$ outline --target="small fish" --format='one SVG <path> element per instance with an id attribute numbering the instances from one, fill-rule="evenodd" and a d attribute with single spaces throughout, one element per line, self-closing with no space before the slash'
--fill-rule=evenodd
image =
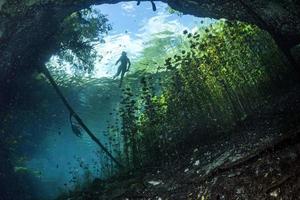
<path id="1" fill-rule="evenodd" d="M 74 115 L 70 114 L 70 122 L 73 133 L 77 136 L 80 137 L 83 135 L 81 131 L 81 126 L 78 124 L 73 122 L 72 118 L 73 116 Z"/>
<path id="2" fill-rule="evenodd" d="M 20 166 L 15 166 L 14 168 L 14 172 L 19 173 L 28 173 L 29 172 L 28 168 Z"/>
<path id="3" fill-rule="evenodd" d="M 40 171 L 33 171 L 33 173 L 36 177 L 41 178 L 42 176 L 42 172 Z"/>
<path id="4" fill-rule="evenodd" d="M 80 130 L 80 126 L 76 124 L 71 124 L 71 127 L 73 132 L 76 136 L 81 137 L 82 135 L 81 131 Z"/>

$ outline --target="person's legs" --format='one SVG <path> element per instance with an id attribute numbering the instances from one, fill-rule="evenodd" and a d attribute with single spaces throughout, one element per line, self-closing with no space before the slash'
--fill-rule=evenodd
<path id="1" fill-rule="evenodd" d="M 113 80 L 114 79 L 118 76 L 119 76 L 122 70 L 122 66 L 119 66 L 117 73 L 113 76 Z"/>
<path id="2" fill-rule="evenodd" d="M 154 4 L 153 0 L 149 1 L 151 2 L 153 11 L 156 11 L 157 9 L 155 3 Z M 138 7 L 140 5 L 141 1 L 139 0 L 137 2 Z"/>
<path id="3" fill-rule="evenodd" d="M 155 4 L 152 0 L 151 2 L 153 11 L 156 11 L 157 9 Z"/>
<path id="4" fill-rule="evenodd" d="M 126 72 L 126 70 L 122 70 L 120 82 L 119 87 L 121 88 L 124 76 Z"/>

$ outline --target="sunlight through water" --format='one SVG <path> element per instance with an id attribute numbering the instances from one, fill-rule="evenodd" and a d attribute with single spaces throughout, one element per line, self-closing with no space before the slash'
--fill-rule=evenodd
<path id="1" fill-rule="evenodd" d="M 121 54 L 122 51 L 126 51 L 132 62 L 133 71 L 135 67 L 134 63 L 140 59 L 141 53 L 146 47 L 151 46 L 151 39 L 159 37 L 165 37 L 163 33 L 167 31 L 175 37 L 182 34 L 184 30 L 192 31 L 197 29 L 196 27 L 209 25 L 214 20 L 206 18 L 198 18 L 188 15 L 172 14 L 168 11 L 168 7 L 165 3 L 157 2 L 157 12 L 152 11 L 151 4 L 143 2 L 139 7 L 133 2 L 110 5 L 105 5 L 95 6 L 92 8 L 106 15 L 113 29 L 104 37 L 105 43 L 96 43 L 97 53 L 103 57 L 96 62 L 94 73 L 87 77 L 94 78 L 101 78 L 106 77 L 110 78 L 116 73 L 117 69 L 115 63 Z M 38 154 L 35 154 L 27 163 L 28 167 L 39 174 L 38 177 L 45 185 L 40 185 L 41 196 L 45 196 L 45 191 L 49 191 L 50 186 L 52 193 L 47 195 L 53 197 L 61 192 L 76 187 L 71 183 L 75 175 L 80 177 L 74 182 L 84 179 L 80 178 L 84 175 L 84 167 L 77 167 L 82 159 L 89 167 L 99 165 L 91 169 L 91 176 L 96 177 L 104 176 L 99 171 L 101 167 L 98 162 L 99 158 L 96 153 L 100 148 L 92 142 L 89 137 L 84 134 L 83 140 L 74 136 L 71 132 L 68 120 L 60 122 L 58 126 L 47 130 L 47 135 L 49 135 L 42 144 Z M 104 122 L 109 118 L 109 107 L 103 108 L 99 110 L 90 107 L 85 100 L 84 92 L 81 99 L 82 110 L 79 110 L 80 115 L 87 121 L 91 129 L 97 133 L 103 132 L 106 127 Z M 59 63 L 54 55 L 50 61 L 52 65 L 69 75 L 73 74 L 71 64 Z M 105 140 L 101 134 L 96 134 L 102 141 Z"/>

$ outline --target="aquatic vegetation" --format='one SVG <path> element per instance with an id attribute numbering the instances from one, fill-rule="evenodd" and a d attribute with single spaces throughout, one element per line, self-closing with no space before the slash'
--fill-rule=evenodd
<path id="1" fill-rule="evenodd" d="M 2 0 L 0 4 L 0 61 L 0 137 L 0 199 L 36 199 L 53 198 L 74 189 L 80 199 L 100 199 L 108 193 L 123 199 L 135 196 L 147 199 L 178 199 L 178 193 L 191 199 L 236 199 L 222 194 L 232 190 L 236 198 L 248 198 L 247 188 L 264 192 L 257 197 L 297 198 L 296 178 L 299 173 L 297 169 L 297 161 L 299 137 L 290 137 L 282 143 L 272 144 L 266 149 L 272 153 L 254 154 L 259 162 L 248 162 L 246 151 L 259 150 L 258 145 L 268 143 L 275 137 L 290 133 L 299 123 L 299 79 L 293 80 L 300 54 L 294 46 L 299 44 L 299 4 L 295 1 L 234 1 L 223 3 L 216 1 L 179 0 L 147 3 L 126 1 L 116 5 L 120 1 L 52 0 Z M 110 78 L 116 71 L 112 63 L 121 50 L 129 52 L 128 56 L 133 62 L 133 68 L 126 74 L 123 90 L 118 87 L 119 81 Z M 46 64 L 62 92 L 63 105 L 41 70 Z M 205 18 L 196 19 L 195 16 L 240 20 L 259 26 L 263 31 L 255 26 L 235 21 L 222 20 L 209 26 L 217 20 Z M 120 170 L 112 161 L 126 165 L 125 173 L 120 176 L 114 176 Z M 214 194 L 205 185 L 211 177 L 218 193 Z M 230 170 L 230 165 L 243 161 L 243 166 Z M 92 185 L 92 197 L 89 191 L 79 192 L 88 185 Z M 113 3 L 112 8 L 105 5 L 88 7 L 94 4 Z M 227 168 L 228 172 L 224 173 L 217 172 Z M 116 25 L 110 35 L 106 34 L 113 29 L 111 25 Z M 210 178 L 204 179 L 204 174 L 209 174 Z M 241 184 L 240 179 L 251 184 Z M 200 29 L 193 28 L 197 23 Z M 219 189 L 222 184 L 225 190 Z M 106 181 L 106 177 L 114 177 Z"/>
<path id="2" fill-rule="evenodd" d="M 171 184 L 181 184 L 181 178 L 189 179 L 192 174 L 200 179 L 192 179 L 202 185 L 202 174 L 208 174 L 219 166 L 227 166 L 225 162 L 242 157 L 234 146 L 231 150 L 223 137 L 231 138 L 235 134 L 240 134 L 240 138 L 254 137 L 273 126 L 278 133 L 287 126 L 292 127 L 298 123 L 298 117 L 293 113 L 284 118 L 285 113 L 278 108 L 275 118 L 280 122 L 277 128 L 272 120 L 251 120 L 260 109 L 269 111 L 281 102 L 288 102 L 287 107 L 297 101 L 274 101 L 277 92 L 282 88 L 286 89 L 292 76 L 288 55 L 283 55 L 292 43 L 284 47 L 279 45 L 287 39 L 278 40 L 277 33 L 281 33 L 281 28 L 263 23 L 258 25 L 271 33 L 276 42 L 264 31 L 255 26 L 237 21 L 198 20 L 198 30 L 191 25 L 178 23 L 173 17 L 185 17 L 183 13 L 194 13 L 183 8 L 194 3 L 188 2 L 182 8 L 181 13 L 168 6 L 168 19 L 160 14 L 153 18 L 143 13 L 143 26 L 131 29 L 132 22 L 117 28 L 112 35 L 107 37 L 109 44 L 104 46 L 104 37 L 112 28 L 105 15 L 94 9 L 75 10 L 85 7 L 80 1 L 71 9 L 71 2 L 59 1 L 48 1 L 44 2 L 29 0 L 20 3 L 20 9 L 6 10 L 3 16 L 3 33 L 1 37 L 4 42 L 2 68 L 11 68 L 11 62 L 15 65 L 7 75 L 5 69 L 3 74 L 4 102 L 1 108 L 1 138 L 0 142 L 1 174 L 9 174 L 1 186 L 5 190 L 15 184 L 14 178 L 31 190 L 36 190 L 35 199 L 51 198 L 74 189 L 78 194 L 88 185 L 92 185 L 95 195 L 100 198 L 101 194 L 121 185 L 133 191 L 149 188 L 165 187 L 171 199 Z M 110 78 L 115 69 L 111 66 L 115 55 L 122 49 L 130 52 L 129 57 L 134 62 L 130 72 L 126 74 L 123 87 L 118 87 L 119 81 Z M 49 85 L 48 81 L 41 71 L 44 63 L 52 54 L 53 56 L 47 66 L 62 92 L 60 96 L 68 101 L 64 106 Z M 155 23 L 161 19 L 170 20 L 169 26 L 159 33 L 153 30 L 160 29 L 163 23 Z M 255 126 L 262 129 L 251 133 L 247 132 L 249 122 L 263 124 Z M 164 177 L 172 173 L 170 168 L 179 173 L 172 181 Z M 119 172 L 123 173 L 120 179 L 131 179 L 127 185 L 114 176 Z M 129 12 L 133 11 L 132 4 L 119 7 Z M 241 150 L 250 149 L 245 143 L 251 141 L 246 139 L 241 144 Z M 0 7 L 4 8 L 11 4 L 6 1 Z M 195 10 L 202 9 L 202 3 L 196 2 L 198 6 Z M 63 10 L 63 4 L 67 9 L 65 15 L 59 10 Z M 237 17 L 253 23 L 252 19 L 246 19 L 242 16 Z M 157 199 L 164 198 L 168 195 L 156 195 Z M 111 41 L 121 36 L 123 41 Z M 113 181 L 101 180 L 112 176 Z M 199 194 L 196 190 L 191 192 L 200 198 Z M 93 197 L 83 198 L 89 192 L 78 198 L 89 199 Z M 159 9 L 152 2 L 153 10 Z M 27 187 L 27 182 L 36 185 Z M 201 198 L 210 198 L 206 193 Z M 20 18 L 20 22 L 9 23 Z M 288 125 L 280 127 L 286 120 Z M 136 173 L 139 176 L 147 178 L 135 178 Z M 250 17 L 242 12 L 237 14 Z M 279 195 L 272 191 L 271 196 Z M 265 113 L 273 115 L 275 111 Z M 122 189 L 117 194 L 125 193 Z M 293 111 L 292 107 L 285 112 Z M 176 29 L 169 28 L 180 25 Z M 150 23 L 144 22 L 148 18 Z M 50 19 L 53 13 L 54 19 Z M 217 159 L 211 159 L 219 155 Z M 245 191 L 239 190 L 239 194 Z"/>
<path id="3" fill-rule="evenodd" d="M 136 74 L 139 70 L 142 73 L 147 73 L 145 72 L 151 73 L 162 72 L 166 70 L 163 68 L 164 60 L 165 62 L 165 57 L 175 54 L 178 50 L 178 48 L 180 48 L 185 45 L 186 45 L 186 41 L 184 39 L 182 35 L 178 35 L 178 33 L 176 33 L 169 31 L 165 31 L 152 35 L 152 39 L 149 42 L 145 43 L 145 47 L 142 52 L 140 57 L 134 64 L 134 71 Z"/>
<path id="4" fill-rule="evenodd" d="M 120 114 L 122 121 L 122 134 L 124 142 L 123 153 L 128 166 L 137 167 L 142 163 L 160 164 L 178 156 L 180 151 L 184 150 L 186 145 L 192 145 L 210 137 L 216 137 L 221 134 L 226 134 L 227 130 L 246 119 L 259 105 L 266 104 L 269 96 L 280 88 L 279 83 L 283 86 L 287 82 L 287 78 L 290 73 L 283 55 L 277 48 L 274 42 L 268 34 L 254 26 L 239 22 L 220 21 L 208 28 L 201 29 L 195 33 L 184 32 L 188 41 L 189 46 L 183 46 L 179 52 L 166 59 L 164 66 L 167 74 L 155 80 L 153 75 L 143 76 L 140 80 L 140 92 L 133 94 L 130 87 L 125 89 L 121 103 Z"/>
<path id="5" fill-rule="evenodd" d="M 105 15 L 101 14 L 100 12 L 90 8 L 89 8 L 71 14 L 71 15 L 64 19 L 60 26 L 61 31 L 58 32 L 55 36 L 54 40 L 59 42 L 58 49 L 57 53 L 52 58 L 52 62 L 48 63 L 48 68 L 51 68 L 57 74 L 64 74 L 64 70 L 62 66 L 72 65 L 72 71 L 75 75 L 79 75 L 92 74 L 94 65 L 96 61 L 102 58 L 97 52 L 95 48 L 97 44 L 105 42 L 103 38 L 113 27 L 108 23 L 108 20 Z M 61 67 L 54 67 L 58 65 Z"/>
<path id="6" fill-rule="evenodd" d="M 105 132 L 96 131 L 97 136 L 103 140 L 105 147 L 120 161 L 129 169 L 141 167 L 147 165 L 168 165 L 176 158 L 180 157 L 186 148 L 209 138 L 225 134 L 228 129 L 241 122 L 258 106 L 266 102 L 269 96 L 285 83 L 289 72 L 284 58 L 268 34 L 254 26 L 238 22 L 221 21 L 211 26 L 193 33 L 185 31 L 178 37 L 171 33 L 162 33 L 156 38 L 152 40 L 134 65 L 134 70 L 125 77 L 123 92 L 118 87 L 118 80 L 113 80 L 109 78 L 94 78 L 82 76 L 73 76 L 52 68 L 52 74 L 63 92 L 88 123 L 96 120 L 94 127 L 106 128 Z M 17 115 L 24 115 L 17 124 L 33 120 L 41 124 L 37 127 L 30 127 L 31 132 L 22 138 L 22 146 L 26 146 L 25 154 L 41 150 L 35 141 L 41 141 L 44 136 L 40 134 L 47 127 L 58 127 L 67 119 L 68 128 L 57 129 L 59 140 L 69 135 L 75 138 L 68 121 L 69 117 L 68 113 L 59 114 L 63 108 L 55 94 L 45 81 L 45 77 L 34 73 L 27 89 L 21 92 L 27 93 L 32 90 L 37 91 L 30 96 L 24 95 L 31 104 L 28 111 Z M 70 170 L 71 182 L 64 181 L 65 188 L 79 188 L 83 186 L 78 170 L 82 169 L 87 178 L 87 183 L 91 182 L 91 173 L 100 177 L 109 177 L 115 174 L 118 170 L 109 158 L 101 150 L 96 153 L 98 160 L 96 164 L 81 168 L 72 166 Z M 14 143 L 18 136 L 13 136 L 10 141 Z M 33 114 L 30 109 L 38 110 Z M 23 166 L 22 163 L 15 166 Z"/>

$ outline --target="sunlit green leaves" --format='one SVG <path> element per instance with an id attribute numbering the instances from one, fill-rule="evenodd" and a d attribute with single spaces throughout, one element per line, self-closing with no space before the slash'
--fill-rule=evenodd
<path id="1" fill-rule="evenodd" d="M 146 46 L 142 52 L 140 57 L 134 64 L 134 69 L 137 71 L 142 71 L 155 73 L 156 72 L 162 71 L 163 69 L 162 67 L 166 56 L 171 55 L 177 53 L 178 49 L 179 48 L 183 46 L 184 42 L 182 37 L 177 35 L 175 33 L 168 31 L 163 31 L 165 32 L 158 33 L 152 36 L 152 39 L 145 44 L 145 46 Z"/>
<path id="2" fill-rule="evenodd" d="M 124 78 L 126 87 L 122 93 L 121 102 L 117 111 L 120 121 L 113 126 L 108 126 L 108 132 L 112 140 L 118 144 L 118 154 L 132 168 L 148 162 L 148 157 L 156 157 L 158 163 L 162 160 L 166 161 L 177 155 L 177 145 L 186 140 L 197 132 L 196 138 L 204 138 L 209 134 L 216 134 L 227 130 L 238 122 L 243 120 L 254 111 L 256 107 L 264 103 L 266 98 L 287 75 L 289 71 L 284 62 L 284 58 L 272 39 L 267 33 L 253 26 L 239 22 L 220 21 L 207 28 L 201 28 L 195 33 L 184 32 L 180 37 L 169 32 L 165 32 L 160 34 L 148 43 L 148 47 L 142 52 L 141 57 L 134 65 L 135 70 Z M 61 81 L 62 85 L 67 82 L 69 86 L 73 84 L 105 88 L 105 92 L 99 92 L 99 94 L 111 94 L 118 95 L 117 84 L 112 80 L 107 79 L 103 82 L 90 79 L 71 79 L 65 76 Z M 74 63 L 77 59 L 66 55 L 65 59 Z M 97 98 L 93 99 L 92 104 L 97 104 Z M 118 135 L 117 139 L 112 137 Z"/>
<path id="3" fill-rule="evenodd" d="M 111 26 L 108 22 L 106 17 L 100 13 L 94 10 L 86 9 L 81 11 L 73 13 L 63 21 L 60 27 L 61 29 L 58 35 L 56 35 L 56 39 L 59 43 L 59 51 L 57 54 L 60 63 L 66 62 L 68 64 L 72 66 L 71 68 L 74 74 L 89 74 L 93 72 L 95 61 L 100 58 L 95 49 L 94 45 L 104 42 L 103 37 L 107 32 L 111 30 Z"/>
<path id="4" fill-rule="evenodd" d="M 159 52 L 168 41 L 157 39 L 151 49 L 146 50 L 144 59 L 156 58 L 157 52 L 169 56 L 162 63 L 166 72 L 157 91 L 157 84 L 151 83 L 151 79 L 145 77 L 141 78 L 141 94 L 135 98 L 140 98 L 138 106 L 138 120 L 134 116 L 127 118 L 126 123 L 135 124 L 134 130 L 139 136 L 138 148 L 142 153 L 138 156 L 144 162 L 148 162 L 142 158 L 154 157 L 166 160 L 174 155 L 174 149 L 177 144 L 188 138 L 193 131 L 198 130 L 199 138 L 205 138 L 208 130 L 212 130 L 216 133 L 227 130 L 238 122 L 244 120 L 259 105 L 263 103 L 265 98 L 274 88 L 274 83 L 280 81 L 279 77 L 286 76 L 288 70 L 283 61 L 283 57 L 269 35 L 256 27 L 239 22 L 221 21 L 207 28 L 201 29 L 195 33 L 182 32 L 186 39 L 181 39 L 182 44 L 178 45 L 176 51 L 165 53 Z M 126 113 L 132 112 L 130 104 Z M 133 131 L 129 127 L 128 134 Z M 129 144 L 133 143 L 129 139 Z"/>

